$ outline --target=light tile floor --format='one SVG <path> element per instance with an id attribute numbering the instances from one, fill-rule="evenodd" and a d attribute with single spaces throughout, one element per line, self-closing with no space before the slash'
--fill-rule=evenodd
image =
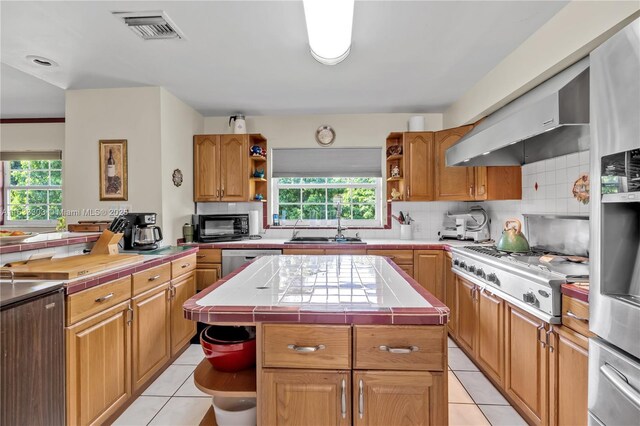
<path id="1" fill-rule="evenodd" d="M 124 426 L 163 425 L 170 426 L 197 426 L 210 407 L 211 398 L 197 389 L 193 382 L 193 372 L 203 357 L 203 353 L 199 345 L 192 345 L 116 420 L 115 425 Z M 450 338 L 449 340 L 449 425 L 454 426 L 526 426 L 526 423 Z"/>

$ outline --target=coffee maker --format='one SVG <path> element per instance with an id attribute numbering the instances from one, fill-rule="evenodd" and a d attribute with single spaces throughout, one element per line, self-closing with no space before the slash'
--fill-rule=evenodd
<path id="1" fill-rule="evenodd" d="M 155 226 L 157 213 L 128 213 L 124 216 L 128 223 L 124 231 L 124 250 L 153 250 L 158 248 L 158 242 L 162 241 L 163 237 L 160 227 Z"/>

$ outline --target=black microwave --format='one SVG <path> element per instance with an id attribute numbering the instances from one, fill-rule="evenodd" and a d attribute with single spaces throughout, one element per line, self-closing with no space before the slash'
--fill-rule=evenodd
<path id="1" fill-rule="evenodd" d="M 192 222 L 195 229 L 195 233 L 198 242 L 209 242 L 230 241 L 244 239 L 249 237 L 249 221 L 248 214 L 202 214 L 193 216 Z"/>

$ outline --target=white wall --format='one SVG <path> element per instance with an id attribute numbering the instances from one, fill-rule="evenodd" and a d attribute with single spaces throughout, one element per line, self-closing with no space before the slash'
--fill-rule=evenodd
<path id="1" fill-rule="evenodd" d="M 106 209 L 127 205 L 134 211 L 162 212 L 161 133 L 160 95 L 162 90 L 156 86 L 142 88 L 73 90 L 66 91 L 65 132 L 64 206 L 65 210 Z M 128 201 L 108 201 L 104 202 L 99 200 L 99 168 L 98 147 L 99 139 L 126 139 L 128 154 Z M 89 219 L 108 218 L 108 214 L 107 215 L 68 217 L 68 222 L 73 223 L 80 219 Z"/>
<path id="2" fill-rule="evenodd" d="M 315 132 L 318 127 L 325 124 L 333 127 L 336 133 L 336 139 L 332 147 L 384 146 L 387 135 L 393 131 L 406 131 L 409 118 L 415 114 L 345 114 L 341 115 L 312 115 L 290 116 L 263 116 L 247 117 L 247 128 L 250 133 L 261 133 L 266 137 L 270 148 L 291 147 L 318 147 L 315 138 Z M 228 122 L 228 117 L 205 117 L 204 122 L 204 132 L 213 134 L 220 133 L 229 133 Z M 442 130 L 442 114 L 424 114 L 426 131 Z"/>
<path id="3" fill-rule="evenodd" d="M 640 15 L 640 1 L 572 1 L 525 41 L 444 112 L 444 124 L 446 128 L 454 127 L 473 122 L 489 114 L 539 84 L 588 54 L 592 50 L 627 24 Z"/>
<path id="4" fill-rule="evenodd" d="M 204 125 L 203 118 L 199 113 L 166 90 L 161 88 L 161 151 L 162 207 L 164 244 L 175 244 L 176 239 L 182 237 L 182 225 L 187 222 L 191 223 L 191 216 L 194 212 L 193 191 L 193 135 L 202 133 Z M 183 174 L 183 184 L 177 188 L 173 183 L 172 176 L 174 169 L 180 169 Z"/>
<path id="5" fill-rule="evenodd" d="M 0 150 L 5 151 L 15 151 L 38 150 L 46 151 L 57 150 L 63 150 L 65 142 L 65 123 L 16 123 L 14 124 L 0 124 Z"/>

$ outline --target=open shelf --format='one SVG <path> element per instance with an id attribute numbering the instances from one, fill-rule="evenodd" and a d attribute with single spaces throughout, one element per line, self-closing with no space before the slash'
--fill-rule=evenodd
<path id="1" fill-rule="evenodd" d="M 252 181 L 261 182 L 265 182 L 268 181 L 264 178 L 250 177 L 251 182 Z"/>
<path id="2" fill-rule="evenodd" d="M 249 156 L 250 160 L 254 161 L 255 162 L 264 162 L 266 161 L 266 157 L 258 156 Z"/>
<path id="3" fill-rule="evenodd" d="M 388 157 L 387 156 L 387 161 L 399 160 L 403 158 L 403 155 L 401 154 L 395 154 Z"/>
<path id="4" fill-rule="evenodd" d="M 241 397 L 257 397 L 256 386 L 256 369 L 254 368 L 231 373 L 215 370 L 205 357 L 195 369 L 194 380 L 196 387 L 203 392 L 209 395 L 216 396 Z"/>
<path id="5" fill-rule="evenodd" d="M 388 179 L 387 177 L 387 182 L 391 182 L 404 180 L 403 179 L 403 177 L 389 177 Z"/>

